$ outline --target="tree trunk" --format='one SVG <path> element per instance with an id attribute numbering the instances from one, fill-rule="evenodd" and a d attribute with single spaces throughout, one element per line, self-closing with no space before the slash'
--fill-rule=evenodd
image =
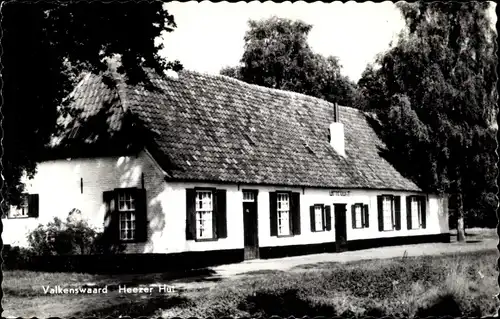
<path id="1" fill-rule="evenodd" d="M 457 215 L 457 241 L 460 242 L 465 242 L 465 235 L 464 214 L 463 203 L 462 194 L 460 193 L 458 194 L 457 195 L 457 200 L 456 205 L 457 205 L 456 209 Z"/>

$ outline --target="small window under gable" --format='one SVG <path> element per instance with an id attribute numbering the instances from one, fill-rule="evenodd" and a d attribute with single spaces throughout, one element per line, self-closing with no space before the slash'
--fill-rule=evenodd
<path id="1" fill-rule="evenodd" d="M 21 196 L 21 200 L 19 205 L 11 205 L 8 214 L 8 218 L 19 218 L 38 217 L 39 212 L 38 211 L 39 207 L 38 198 L 38 194 L 34 194 L 23 193 Z"/>

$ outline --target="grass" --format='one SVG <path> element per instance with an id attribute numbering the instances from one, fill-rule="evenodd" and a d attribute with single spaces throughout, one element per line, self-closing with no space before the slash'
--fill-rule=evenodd
<path id="1" fill-rule="evenodd" d="M 133 317 L 139 316 L 158 317 L 221 317 L 225 316 L 242 317 L 251 317 L 277 315 L 282 316 L 330 316 L 337 315 L 348 316 L 363 315 L 380 316 L 392 314 L 423 317 L 448 315 L 457 316 L 481 316 L 493 314 L 499 304 L 495 296 L 498 292 L 496 262 L 499 254 L 494 249 L 451 255 L 368 260 L 349 263 L 323 263 L 299 266 L 289 271 L 271 271 L 255 272 L 203 286 L 174 293 L 149 296 L 111 293 L 105 295 L 73 296 L 45 296 L 40 286 L 48 285 L 92 282 L 101 285 L 163 282 L 168 284 L 170 276 L 163 274 L 113 276 L 58 273 L 54 274 L 19 271 L 4 271 L 3 289 L 5 296 L 3 307 L 15 309 L 26 309 L 24 313 L 15 314 L 23 316 L 98 317 L 126 315 Z"/>

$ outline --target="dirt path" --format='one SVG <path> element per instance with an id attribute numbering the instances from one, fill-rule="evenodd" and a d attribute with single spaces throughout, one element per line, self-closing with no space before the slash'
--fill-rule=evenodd
<path id="1" fill-rule="evenodd" d="M 487 238 L 476 241 L 470 241 L 466 243 L 435 243 L 408 245 L 376 248 L 356 251 L 351 251 L 339 253 L 329 253 L 270 259 L 263 259 L 247 261 L 241 263 L 216 266 L 212 268 L 216 272 L 213 276 L 199 280 L 184 280 L 182 279 L 174 281 L 173 286 L 183 289 L 197 289 L 216 285 L 218 280 L 233 279 L 241 275 L 248 275 L 253 272 L 272 271 L 290 271 L 295 267 L 303 265 L 327 262 L 338 262 L 342 263 L 373 259 L 382 259 L 402 257 L 406 254 L 408 257 L 417 256 L 428 256 L 487 250 L 497 250 L 498 239 L 491 238 Z"/>

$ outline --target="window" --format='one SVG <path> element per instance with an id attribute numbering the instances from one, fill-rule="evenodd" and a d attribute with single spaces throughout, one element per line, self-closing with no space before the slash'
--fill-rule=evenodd
<path id="1" fill-rule="evenodd" d="M 330 216 L 329 211 L 329 206 L 326 206 L 322 204 L 316 204 L 312 206 L 310 206 L 310 211 L 311 231 L 314 232 L 318 232 L 323 231 L 327 229 L 327 215 L 326 217 L 327 211 L 329 216 Z"/>
<path id="2" fill-rule="evenodd" d="M 293 236 L 301 234 L 300 200 L 300 193 L 297 192 L 281 191 L 269 193 L 269 198 L 270 236 Z"/>
<path id="3" fill-rule="evenodd" d="M 425 197 L 421 196 L 408 196 L 407 199 L 407 217 L 408 229 L 416 229 L 425 228 Z"/>
<path id="4" fill-rule="evenodd" d="M 255 202 L 255 193 L 250 191 L 244 191 L 243 194 L 243 202 Z"/>
<path id="5" fill-rule="evenodd" d="M 15 218 L 28 217 L 28 194 L 22 194 L 21 197 L 21 201 L 18 207 L 15 205 L 11 206 L 9 217 L 11 218 Z"/>
<path id="6" fill-rule="evenodd" d="M 352 225 L 353 229 L 355 229 L 368 228 L 369 226 L 368 205 L 365 205 L 361 203 L 357 203 L 352 205 Z"/>
<path id="7" fill-rule="evenodd" d="M 324 229 L 323 217 L 324 217 L 323 211 L 323 207 L 319 205 L 316 205 L 314 210 L 315 216 L 315 231 L 323 231 Z"/>
<path id="8" fill-rule="evenodd" d="M 213 200 L 212 191 L 197 191 L 196 194 L 196 239 L 213 239 L 212 219 L 213 221 Z"/>
<path id="9" fill-rule="evenodd" d="M 148 205 L 147 201 L 146 190 L 142 188 L 130 187 L 132 188 L 120 188 L 109 190 L 103 192 L 103 202 L 105 210 L 103 223 L 105 232 L 111 241 L 135 242 L 146 242 L 148 238 L 149 229 L 147 209 Z"/>
<path id="10" fill-rule="evenodd" d="M 197 188 L 189 189 L 186 189 L 186 240 L 204 241 L 211 240 L 215 240 L 227 238 L 226 194 L 226 189 L 204 188 Z"/>
<path id="11" fill-rule="evenodd" d="M 278 236 L 285 236 L 290 235 L 290 223 L 289 219 L 290 215 L 290 199 L 288 193 L 278 193 L 277 196 L 278 203 L 277 201 L 278 223 Z"/>
<path id="12" fill-rule="evenodd" d="M 120 190 L 118 193 L 118 200 L 119 222 L 119 231 L 121 240 L 134 240 L 136 237 L 136 209 L 134 194 L 130 191 L 124 190 Z"/>
<path id="13" fill-rule="evenodd" d="M 421 202 L 415 197 L 411 197 L 411 216 L 413 228 L 420 228 L 421 224 Z"/>
<path id="14" fill-rule="evenodd" d="M 383 196 L 382 206 L 383 218 L 383 230 L 393 230 L 394 224 L 394 204 L 391 196 Z"/>
<path id="15" fill-rule="evenodd" d="M 9 210 L 8 215 L 9 218 L 21 218 L 34 217 L 38 217 L 38 194 L 29 194 L 25 193 L 21 195 L 21 200 L 19 205 L 12 205 Z"/>
<path id="16" fill-rule="evenodd" d="M 401 213 L 400 209 L 401 203 L 400 204 L 401 196 L 385 195 L 377 196 L 378 212 L 379 231 L 401 230 Z"/>

